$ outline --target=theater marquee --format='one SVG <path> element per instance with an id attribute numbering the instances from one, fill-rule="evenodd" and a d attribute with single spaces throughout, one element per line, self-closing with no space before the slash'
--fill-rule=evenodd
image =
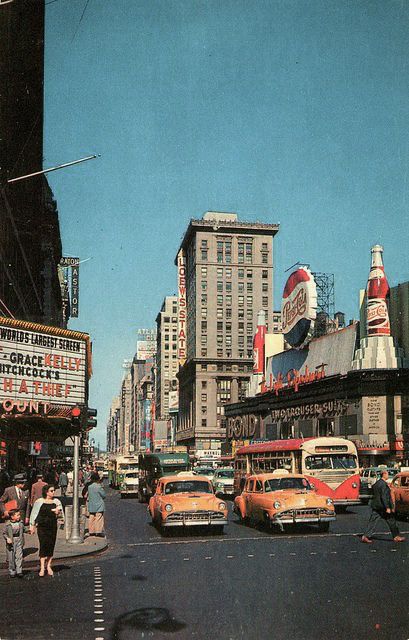
<path id="1" fill-rule="evenodd" d="M 4 318 L 0 318 L 0 413 L 48 413 L 48 405 L 56 405 L 71 406 L 85 404 L 90 366 L 90 349 L 89 336 L 82 333 Z"/>

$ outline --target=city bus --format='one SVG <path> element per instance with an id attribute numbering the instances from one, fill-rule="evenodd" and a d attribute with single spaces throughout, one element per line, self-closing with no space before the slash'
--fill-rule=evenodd
<path id="1" fill-rule="evenodd" d="M 139 455 L 139 483 L 138 496 L 140 502 L 147 502 L 155 492 L 158 479 L 164 476 L 175 475 L 181 472 L 189 471 L 191 467 L 189 455 L 187 452 L 171 452 L 167 453 L 144 453 Z"/>
<path id="2" fill-rule="evenodd" d="M 124 480 L 126 472 L 138 472 L 138 460 L 136 456 L 127 456 L 119 455 L 110 459 L 109 464 L 109 483 L 111 487 L 115 489 L 119 489 Z"/>
<path id="3" fill-rule="evenodd" d="M 343 438 L 331 437 L 279 440 L 252 444 L 238 448 L 235 457 L 235 478 L 234 483 L 235 495 L 240 494 L 247 476 L 256 473 L 272 472 L 276 469 L 287 470 L 292 473 L 301 473 L 306 475 L 318 494 L 331 497 L 338 508 L 346 508 L 347 506 L 360 504 L 359 496 L 360 482 L 357 449 L 353 442 Z"/>

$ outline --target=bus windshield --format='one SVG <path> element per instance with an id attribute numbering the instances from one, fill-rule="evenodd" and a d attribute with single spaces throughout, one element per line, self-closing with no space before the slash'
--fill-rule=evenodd
<path id="1" fill-rule="evenodd" d="M 329 470 L 334 469 L 343 470 L 352 470 L 357 468 L 357 459 L 355 455 L 349 454 L 335 454 L 333 455 L 315 455 L 307 456 L 305 460 L 305 468 L 309 470 Z"/>

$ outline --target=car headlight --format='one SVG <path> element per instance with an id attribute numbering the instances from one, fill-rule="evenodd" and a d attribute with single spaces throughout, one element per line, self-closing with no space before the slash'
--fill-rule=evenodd
<path id="1" fill-rule="evenodd" d="M 223 489 L 224 486 L 223 483 L 216 483 L 216 488 L 221 489 Z"/>
<path id="2" fill-rule="evenodd" d="M 279 501 L 275 501 L 273 505 L 275 509 L 276 509 L 280 508 L 281 504 Z"/>
<path id="3" fill-rule="evenodd" d="M 326 503 L 328 505 L 329 505 L 333 504 L 333 500 L 331 498 L 327 498 Z"/>
<path id="4" fill-rule="evenodd" d="M 220 502 L 219 505 L 219 509 L 222 510 L 226 509 L 227 507 L 226 503 L 222 502 Z"/>
<path id="5" fill-rule="evenodd" d="M 351 488 L 357 488 L 357 486 L 358 486 L 356 482 L 353 482 L 351 486 L 353 487 Z"/>
<path id="6" fill-rule="evenodd" d="M 173 508 L 171 504 L 166 504 L 165 506 L 165 510 L 168 512 L 172 511 Z"/>

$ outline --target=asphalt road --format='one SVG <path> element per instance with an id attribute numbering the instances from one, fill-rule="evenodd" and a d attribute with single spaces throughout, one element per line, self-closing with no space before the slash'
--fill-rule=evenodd
<path id="1" fill-rule="evenodd" d="M 338 517 L 329 534 L 318 534 L 311 528 L 295 534 L 284 535 L 241 525 L 233 513 L 224 535 L 218 536 L 198 532 L 178 533 L 165 538 L 149 523 L 145 506 L 134 500 L 120 500 L 119 495 L 110 490 L 107 502 L 106 522 L 110 549 L 99 556 L 56 563 L 55 578 L 39 578 L 34 568 L 27 568 L 24 580 L 11 579 L 1 569 L 0 582 L 0 640 L 48 640 L 54 638 L 69 640 L 133 640 L 139 638 L 217 640 L 309 640 L 350 639 L 409 640 L 409 619 L 407 571 L 409 543 L 394 544 L 389 534 L 379 534 L 373 545 L 364 545 L 358 540 L 369 514 L 368 507 L 356 507 Z M 401 531 L 409 530 L 409 524 L 401 522 Z"/>

